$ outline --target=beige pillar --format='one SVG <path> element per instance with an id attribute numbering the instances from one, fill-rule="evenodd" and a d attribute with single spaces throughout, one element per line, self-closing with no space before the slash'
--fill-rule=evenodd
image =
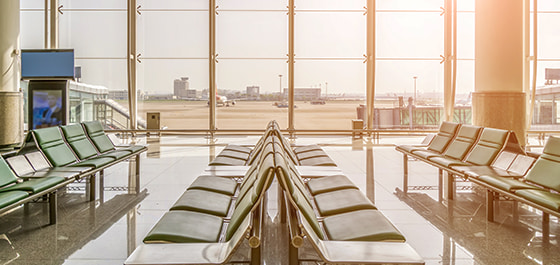
<path id="1" fill-rule="evenodd" d="M 23 115 L 22 94 L 20 91 L 20 66 L 19 59 L 20 49 L 19 45 L 20 15 L 20 0 L 2 0 L 0 3 L 0 125 L 0 146 L 7 146 L 21 144 L 23 137 Z"/>
<path id="2" fill-rule="evenodd" d="M 475 91 L 473 95 L 473 125 L 513 130 L 515 130 L 521 144 L 526 142 L 526 95 L 524 91 L 524 33 L 523 29 L 524 25 L 523 0 L 476 0 L 475 19 Z"/>

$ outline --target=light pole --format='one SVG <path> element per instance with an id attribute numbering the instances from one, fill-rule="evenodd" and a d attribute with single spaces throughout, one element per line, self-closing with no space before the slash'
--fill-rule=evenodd
<path id="1" fill-rule="evenodd" d="M 325 97 L 326 99 L 324 100 L 328 101 L 328 82 L 325 82 Z"/>
<path id="2" fill-rule="evenodd" d="M 417 76 L 413 76 L 414 84 L 414 105 L 418 104 L 417 103 L 417 78 L 418 78 Z"/>
<path id="3" fill-rule="evenodd" d="M 284 75 L 280 74 L 278 75 L 279 79 L 279 86 L 280 92 L 279 97 L 279 101 L 282 101 L 283 97 L 282 92 L 282 76 Z"/>

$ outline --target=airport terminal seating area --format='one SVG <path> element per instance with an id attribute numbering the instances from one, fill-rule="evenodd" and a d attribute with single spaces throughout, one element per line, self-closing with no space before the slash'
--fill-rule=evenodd
<path id="1" fill-rule="evenodd" d="M 97 121 L 76 124 L 38 129 L 29 131 L 23 146 L 18 150 L 4 154 L 0 159 L 0 213 L 7 212 L 23 204 L 43 200 L 47 200 L 49 204 L 49 220 L 50 224 L 56 223 L 57 199 L 56 195 L 57 191 L 76 181 L 89 181 L 89 201 L 95 200 L 95 186 L 96 173 L 102 178 L 104 169 L 121 162 L 129 160 L 136 162 L 136 170 L 135 174 L 139 174 L 140 154 L 147 150 L 147 146 L 139 145 L 115 146 L 105 132 L 101 123 Z"/>
<path id="2" fill-rule="evenodd" d="M 488 221 L 494 221 L 494 205 L 498 199 L 505 199 L 527 204 L 543 212 L 542 235 L 549 236 L 549 215 L 560 217 L 560 179 L 558 175 L 560 171 L 560 138 L 552 136 L 546 142 L 542 154 L 536 155 L 527 153 L 520 146 L 514 133 L 511 131 L 460 124 L 449 122 L 443 122 L 436 136 L 425 146 L 399 145 L 395 149 L 403 154 L 403 191 L 408 192 L 408 167 L 409 157 L 436 167 L 439 173 L 439 190 L 441 199 L 442 192 L 446 193 L 448 199 L 453 199 L 455 192 L 455 181 L 458 179 L 472 182 L 486 190 L 486 209 Z M 447 185 L 443 185 L 445 176 L 447 180 Z"/>
<path id="3" fill-rule="evenodd" d="M 267 233 L 265 218 L 267 191 L 276 180 L 279 192 L 278 205 L 281 223 L 289 232 L 288 242 L 279 242 L 271 247 L 288 249 L 290 264 L 301 263 L 299 250 L 307 240 L 320 259 L 312 262 L 335 264 L 425 264 L 421 257 L 405 242 L 405 238 L 399 231 L 351 181 L 331 164 L 318 166 L 315 174 L 312 168 L 304 166 L 311 176 L 302 176 L 298 166 L 302 165 L 299 161 L 316 158 L 315 161 L 330 161 L 328 156 L 319 146 L 293 147 L 281 133 L 275 121 L 268 125 L 264 134 L 253 147 L 229 145 L 213 160 L 223 164 L 231 158 L 244 161 L 243 165 L 219 164 L 212 163 L 186 190 L 183 194 L 153 227 L 143 239 L 144 244 L 138 246 L 124 264 L 224 264 L 238 261 L 233 259 L 236 251 L 240 251 L 242 245 L 249 245 L 249 250 L 242 256 L 248 259 L 241 262 L 260 265 L 263 233 Z M 308 159 L 301 159 L 297 150 L 307 154 Z"/>

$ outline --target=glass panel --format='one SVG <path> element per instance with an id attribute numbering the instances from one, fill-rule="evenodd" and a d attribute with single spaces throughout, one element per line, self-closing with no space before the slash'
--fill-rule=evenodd
<path id="1" fill-rule="evenodd" d="M 287 50 L 287 16 L 285 12 L 245 12 L 238 11 L 234 12 L 220 12 L 217 17 L 216 44 L 216 51 L 219 55 L 218 59 L 230 57 L 239 58 L 286 58 Z"/>
<path id="2" fill-rule="evenodd" d="M 443 38 L 444 34 L 443 23 L 443 17 L 436 13 L 379 13 L 377 16 L 377 34 L 376 38 L 377 44 L 377 57 L 396 58 L 438 58 L 443 52 Z"/>
<path id="3" fill-rule="evenodd" d="M 560 59 L 560 37 L 558 27 L 560 24 L 560 13 L 558 14 L 539 14 L 538 17 L 538 55 L 539 59 L 547 58 Z"/>
<path id="4" fill-rule="evenodd" d="M 295 53 L 297 57 L 312 58 L 322 57 L 331 58 L 335 57 L 350 58 L 363 58 L 366 48 L 366 16 L 360 13 L 347 12 L 339 13 L 330 13 L 298 13 L 296 17 L 295 34 Z"/>
<path id="5" fill-rule="evenodd" d="M 60 31 L 59 48 L 71 48 L 75 50 L 75 55 L 77 58 L 82 57 L 117 57 L 124 58 L 126 54 L 126 47 L 127 43 L 126 38 L 127 34 L 126 21 L 127 17 L 125 12 L 105 12 L 93 11 L 89 12 L 77 11 L 72 12 L 65 12 L 59 19 Z M 112 30 L 106 30 L 109 25 Z"/>
<path id="6" fill-rule="evenodd" d="M 29 8 L 38 9 L 36 8 L 42 9 L 41 11 L 41 13 L 44 8 L 45 2 L 44 0 L 27 0 L 23 1 L 19 1 L 20 3 L 20 9 L 31 9 Z"/>
<path id="7" fill-rule="evenodd" d="M 269 60 L 265 59 L 259 60 L 243 60 L 225 59 L 218 62 L 217 67 L 217 75 L 218 97 L 226 96 L 227 101 L 235 100 L 235 105 L 228 104 L 228 102 L 217 102 L 217 119 L 216 124 L 219 129 L 264 129 L 270 120 L 276 120 L 282 128 L 286 128 L 288 115 L 287 108 L 278 108 L 272 105 L 277 101 L 280 87 L 287 87 L 287 76 L 286 71 L 287 67 L 286 60 Z"/>
<path id="8" fill-rule="evenodd" d="M 342 1 L 338 0 L 295 0 L 295 4 L 296 10 L 306 9 L 325 10 L 363 10 L 367 3 L 365 0 L 346 0 Z"/>
<path id="9" fill-rule="evenodd" d="M 147 112 L 160 112 L 161 121 L 159 126 L 171 129 L 208 129 L 208 113 L 207 100 L 208 78 L 208 60 L 155 59 L 145 59 L 139 64 L 138 73 L 138 89 L 140 94 L 138 98 L 138 113 L 139 117 L 145 119 Z"/>
<path id="10" fill-rule="evenodd" d="M 219 7 L 218 10 L 223 9 L 236 9 L 259 10 L 287 10 L 288 2 L 287 0 L 264 1 L 244 0 L 238 0 L 234 1 L 228 0 L 217 0 L 215 4 Z"/>
<path id="11" fill-rule="evenodd" d="M 88 0 L 59 0 L 59 5 L 63 6 L 62 10 L 67 9 L 123 9 L 127 9 L 127 0 L 98 0 L 94 1 Z"/>
<path id="12" fill-rule="evenodd" d="M 356 119 L 356 107 L 365 103 L 365 72 L 366 66 L 361 60 L 351 61 L 332 61 L 328 60 L 320 61 L 301 60 L 296 62 L 295 67 L 295 90 L 294 94 L 297 108 L 295 110 L 295 123 L 294 125 L 296 129 L 351 129 L 351 119 Z M 328 92 L 328 99 L 323 106 L 323 100 L 327 99 Z"/>
<path id="13" fill-rule="evenodd" d="M 208 12 L 204 11 L 145 11 L 138 18 L 138 49 L 144 58 L 152 57 L 165 58 L 193 58 L 208 57 Z"/>
<path id="14" fill-rule="evenodd" d="M 474 13 L 458 13 L 457 32 L 457 58 L 462 59 L 468 58 L 469 59 L 474 59 L 475 41 L 475 32 Z"/>
<path id="15" fill-rule="evenodd" d="M 460 11 L 475 11 L 475 0 L 458 0 L 457 3 L 457 10 Z M 443 6 L 443 3 L 442 4 Z"/>
<path id="16" fill-rule="evenodd" d="M 22 49 L 39 49 L 44 47 L 44 17 L 42 11 L 21 11 L 20 14 L 20 44 Z"/>
<path id="17" fill-rule="evenodd" d="M 209 6 L 209 0 L 167 0 L 163 1 L 159 0 L 138 0 L 137 4 L 141 6 L 141 10 L 152 9 L 176 9 L 174 10 L 181 9 L 203 9 L 208 10 Z"/>
<path id="18" fill-rule="evenodd" d="M 538 7 L 539 11 L 560 11 L 560 2 L 556 0 L 538 0 Z M 533 5 L 532 1 L 531 0 L 531 5 Z"/>
<path id="19" fill-rule="evenodd" d="M 474 83 L 475 79 L 475 64 L 474 60 L 468 60 L 464 61 L 460 60 L 457 63 L 457 76 L 456 99 L 456 103 L 466 104 L 470 104 L 471 98 L 468 96 L 474 91 L 475 85 Z"/>
<path id="20" fill-rule="evenodd" d="M 379 10 L 439 10 L 444 4 L 444 0 L 413 0 L 415 1 L 407 0 L 376 0 L 376 8 Z"/>
<path id="21" fill-rule="evenodd" d="M 75 59 L 75 66 L 81 66 L 82 70 L 82 77 L 80 81 L 83 83 L 94 85 L 98 85 L 106 87 L 110 90 L 120 90 L 127 89 L 127 78 L 126 80 L 127 72 L 126 59 Z"/>

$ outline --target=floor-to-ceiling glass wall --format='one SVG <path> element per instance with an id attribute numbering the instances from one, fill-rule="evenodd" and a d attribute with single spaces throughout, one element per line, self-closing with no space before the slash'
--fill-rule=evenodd
<path id="1" fill-rule="evenodd" d="M 208 97 L 208 52 L 209 42 L 208 1 L 204 0 L 174 1 L 138 0 L 137 17 L 138 81 L 138 117 L 148 120 L 155 116 L 148 117 L 147 113 L 159 113 L 159 128 L 176 129 L 208 129 L 209 110 L 207 105 Z"/>
<path id="2" fill-rule="evenodd" d="M 265 1 L 243 0 L 232 1 L 228 0 L 217 0 L 216 25 L 216 52 L 217 56 L 216 69 L 217 94 L 216 109 L 216 125 L 218 129 L 264 129 L 269 120 L 277 120 L 283 129 L 287 126 L 288 109 L 278 107 L 275 103 L 282 101 L 280 88 L 286 85 L 287 75 L 287 0 Z"/>

